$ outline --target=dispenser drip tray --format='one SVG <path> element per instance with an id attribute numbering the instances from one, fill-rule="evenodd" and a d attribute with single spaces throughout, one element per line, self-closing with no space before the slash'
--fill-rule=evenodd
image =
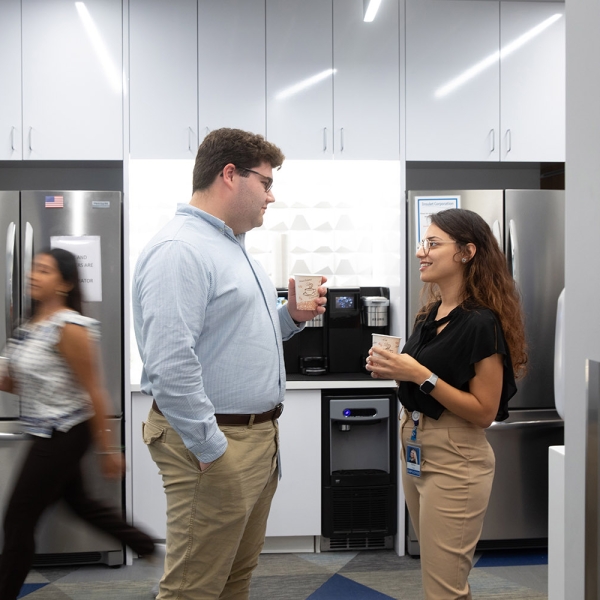
<path id="1" fill-rule="evenodd" d="M 336 487 L 340 486 L 345 487 L 368 486 L 386 485 L 390 483 L 390 474 L 384 470 L 376 469 L 355 469 L 351 470 L 340 470 L 332 471 L 331 476 L 331 485 Z"/>

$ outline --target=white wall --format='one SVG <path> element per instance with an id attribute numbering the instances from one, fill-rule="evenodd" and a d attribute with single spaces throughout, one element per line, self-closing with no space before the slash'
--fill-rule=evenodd
<path id="1" fill-rule="evenodd" d="M 600 360 L 600 318 L 598 308 L 600 301 L 600 279 L 598 251 L 600 236 L 600 139 L 600 68 L 598 60 L 600 53 L 600 2 L 596 0 L 566 0 L 567 97 L 566 178 L 566 347 L 566 386 L 567 390 L 565 427 L 566 461 L 569 466 L 566 472 L 566 532 L 565 599 L 574 600 L 584 599 L 584 518 L 586 393 L 584 367 L 586 358 Z"/>
<path id="2" fill-rule="evenodd" d="M 329 286 L 366 286 L 373 285 L 390 287 L 392 333 L 404 337 L 405 292 L 401 288 L 401 250 L 405 245 L 401 211 L 400 161 L 289 161 L 275 175 L 274 194 L 277 201 L 268 208 L 262 227 L 247 233 L 246 248 L 265 268 L 277 286 L 287 287 L 288 277 L 295 272 L 308 272 L 326 274 Z M 129 167 L 129 238 L 131 275 L 141 250 L 156 232 L 174 215 L 177 203 L 188 203 L 191 197 L 193 160 L 131 160 Z M 130 371 L 132 384 L 139 384 L 141 363 L 131 327 Z"/>

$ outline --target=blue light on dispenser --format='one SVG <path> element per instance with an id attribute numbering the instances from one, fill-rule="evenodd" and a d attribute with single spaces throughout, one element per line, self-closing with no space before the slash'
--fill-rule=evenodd
<path id="1" fill-rule="evenodd" d="M 344 409 L 343 411 L 343 415 L 347 417 L 351 416 L 352 413 L 350 409 Z"/>

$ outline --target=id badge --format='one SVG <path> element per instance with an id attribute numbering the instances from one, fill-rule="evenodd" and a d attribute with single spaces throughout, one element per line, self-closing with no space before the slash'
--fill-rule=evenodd
<path id="1" fill-rule="evenodd" d="M 406 466 L 407 474 L 412 476 L 419 477 L 421 476 L 422 452 L 422 447 L 418 444 L 412 443 L 406 445 Z"/>

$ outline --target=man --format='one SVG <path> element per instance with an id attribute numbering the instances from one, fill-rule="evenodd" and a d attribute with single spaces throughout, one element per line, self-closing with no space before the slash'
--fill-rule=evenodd
<path id="1" fill-rule="evenodd" d="M 263 545 L 270 504 L 277 485 L 277 423 L 285 390 L 285 373 L 281 342 L 301 330 L 302 323 L 325 311 L 325 287 L 320 287 L 317 309 L 303 312 L 296 308 L 293 279 L 290 283 L 288 304 L 277 308 L 276 290 L 259 264 L 248 255 L 244 246 L 245 232 L 261 225 L 266 209 L 275 200 L 271 191 L 273 170 L 285 160 L 281 150 L 258 135 L 234 129 L 222 129 L 211 132 L 199 147 L 193 173 L 193 194 L 189 205 L 179 205 L 175 217 L 149 243 L 138 260 L 133 280 L 133 308 L 136 337 L 144 365 L 141 390 L 155 399 L 143 431 L 144 439 L 161 473 L 167 500 L 167 530 L 165 572 L 160 583 L 159 600 L 248 599 L 251 575 Z"/>

